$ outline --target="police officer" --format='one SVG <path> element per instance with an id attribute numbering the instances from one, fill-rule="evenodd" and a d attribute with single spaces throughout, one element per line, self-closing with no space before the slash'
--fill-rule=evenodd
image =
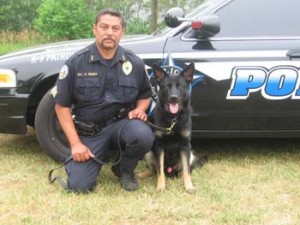
<path id="1" fill-rule="evenodd" d="M 151 90 L 143 61 L 130 51 L 120 47 L 119 43 L 125 32 L 125 23 L 121 13 L 111 9 L 104 9 L 97 14 L 93 30 L 96 42 L 74 54 L 65 64 L 61 70 L 55 87 L 52 92 L 56 103 L 55 108 L 59 122 L 70 144 L 72 160 L 65 166 L 68 178 L 68 189 L 79 192 L 88 192 L 94 189 L 96 185 L 96 179 L 101 169 L 102 164 L 97 163 L 93 158 L 102 159 L 111 147 L 122 147 L 120 163 L 112 167 L 113 173 L 119 178 L 122 188 L 128 191 L 134 191 L 139 187 L 134 175 L 134 170 L 138 162 L 151 147 L 154 139 L 153 134 L 149 126 L 145 122 L 148 116 L 145 112 L 150 104 Z M 76 129 L 74 121 L 80 121 L 81 126 Z M 130 111 L 124 116 L 119 111 Z M 80 132 L 85 126 L 89 129 Z"/>

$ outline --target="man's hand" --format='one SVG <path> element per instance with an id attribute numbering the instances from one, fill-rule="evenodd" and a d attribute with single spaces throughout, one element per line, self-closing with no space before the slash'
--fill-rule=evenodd
<path id="1" fill-rule="evenodd" d="M 148 117 L 146 113 L 144 112 L 145 111 L 138 108 L 135 108 L 135 109 L 129 112 L 128 115 L 129 119 L 139 119 L 145 121 L 147 121 Z"/>
<path id="2" fill-rule="evenodd" d="M 145 112 L 148 108 L 150 104 L 151 98 L 147 98 L 149 99 L 143 99 L 137 100 L 136 104 L 136 108 L 129 112 L 128 115 L 129 119 L 139 119 L 145 121 L 147 121 L 148 117 L 146 113 Z"/>
<path id="3" fill-rule="evenodd" d="M 71 146 L 71 153 L 74 161 L 79 162 L 83 162 L 88 160 L 92 157 L 96 157 L 95 156 L 89 149 L 89 148 L 81 143 L 74 144 L 76 145 Z"/>

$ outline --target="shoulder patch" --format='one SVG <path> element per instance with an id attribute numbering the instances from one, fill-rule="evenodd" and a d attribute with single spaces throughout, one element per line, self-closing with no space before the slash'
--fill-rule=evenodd
<path id="1" fill-rule="evenodd" d="M 59 79 L 61 80 L 65 78 L 66 76 L 67 78 L 68 72 L 69 70 L 67 65 L 64 65 L 61 70 L 59 74 Z"/>
<path id="2" fill-rule="evenodd" d="M 51 91 L 51 95 L 55 98 L 57 94 L 57 86 L 54 86 Z"/>

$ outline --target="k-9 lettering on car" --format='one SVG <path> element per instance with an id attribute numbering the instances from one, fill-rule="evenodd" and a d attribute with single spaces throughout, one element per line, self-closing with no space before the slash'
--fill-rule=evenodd
<path id="1" fill-rule="evenodd" d="M 182 9 L 173 8 L 166 12 L 165 19 L 168 27 L 153 34 L 126 38 L 121 42 L 122 46 L 135 52 L 144 60 L 153 86 L 153 98 L 155 99 L 156 87 L 152 77 L 151 65 L 155 63 L 170 71 L 178 73 L 187 65 L 191 63 L 195 63 L 195 72 L 191 87 L 193 114 L 193 138 L 254 137 L 300 137 L 300 22 L 300 1 L 290 0 L 208 0 L 185 17 Z M 94 40 L 78 40 L 74 41 L 56 43 L 30 48 L 0 56 L 0 115 L 1 119 L 0 128 L 0 133 L 25 134 L 28 126 L 34 127 L 40 144 L 53 159 L 61 161 L 69 155 L 68 145 L 57 120 L 53 107 L 54 103 L 50 93 L 65 61 L 75 52 L 91 44 Z M 155 100 L 149 110 L 150 116 L 155 105 Z"/>

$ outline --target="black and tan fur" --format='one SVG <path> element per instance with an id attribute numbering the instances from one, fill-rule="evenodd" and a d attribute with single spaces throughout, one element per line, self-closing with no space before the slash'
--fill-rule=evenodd
<path id="1" fill-rule="evenodd" d="M 179 75 L 169 74 L 160 67 L 155 65 L 152 67 L 155 79 L 157 80 L 159 88 L 158 99 L 154 114 L 154 121 L 156 126 L 168 128 L 172 125 L 172 120 L 175 124 L 172 130 L 171 134 L 167 134 L 160 130 L 155 130 L 155 143 L 153 148 L 145 157 L 150 170 L 141 176 L 148 176 L 155 173 L 158 175 L 157 182 L 157 191 L 164 191 L 166 184 L 166 176 L 172 176 L 180 174 L 184 182 L 185 188 L 187 192 L 192 193 L 197 189 L 193 185 L 191 178 L 191 173 L 193 168 L 196 164 L 195 158 L 191 150 L 191 134 L 192 124 L 191 115 L 192 111 L 190 101 L 190 84 L 193 79 L 194 68 L 194 64 L 192 63 L 183 70 Z"/>

